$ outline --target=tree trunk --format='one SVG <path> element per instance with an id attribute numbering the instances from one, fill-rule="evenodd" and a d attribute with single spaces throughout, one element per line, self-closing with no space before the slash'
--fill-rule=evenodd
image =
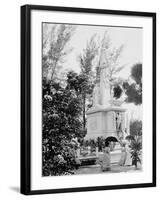
<path id="1" fill-rule="evenodd" d="M 83 108 L 83 128 L 85 131 L 86 125 L 86 116 L 85 118 L 86 112 L 86 107 L 85 109 L 86 103 L 86 98 L 84 94 L 82 98 L 83 98 L 83 104 L 82 102 L 83 106 L 82 104 Z"/>

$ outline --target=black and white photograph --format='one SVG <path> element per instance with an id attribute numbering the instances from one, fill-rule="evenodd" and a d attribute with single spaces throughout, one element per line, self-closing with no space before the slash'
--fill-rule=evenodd
<path id="1" fill-rule="evenodd" d="M 35 194 L 88 191 L 131 188 L 136 187 L 154 187 L 156 182 L 156 149 L 155 80 L 156 76 L 155 67 L 155 14 L 139 12 L 75 8 L 26 5 L 22 7 L 22 20 L 21 45 L 22 51 L 21 74 L 22 80 L 21 127 L 21 193 L 26 194 Z"/>
<path id="2" fill-rule="evenodd" d="M 45 22 L 41 24 L 43 37 L 42 42 L 43 53 L 42 58 L 42 89 L 43 87 L 42 98 L 42 121 L 43 125 L 42 134 L 42 176 L 49 176 L 78 175 L 84 174 L 134 172 L 139 174 L 143 169 L 143 142 L 142 138 L 143 132 L 142 126 L 143 122 L 142 113 L 143 102 L 142 98 L 143 88 L 142 84 L 143 74 L 142 51 L 143 31 L 143 27 L 128 27 L 69 24 L 49 23 Z"/>

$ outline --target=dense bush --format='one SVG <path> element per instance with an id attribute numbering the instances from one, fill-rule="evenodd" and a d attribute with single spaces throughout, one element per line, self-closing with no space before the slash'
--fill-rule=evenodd
<path id="1" fill-rule="evenodd" d="M 131 141 L 130 147 L 131 149 L 132 164 L 137 168 L 138 161 L 140 163 L 141 163 L 141 159 L 140 159 L 142 147 L 142 121 L 134 120 L 136 121 L 131 121 L 130 124 L 130 135 L 125 138 Z"/>
<path id="2" fill-rule="evenodd" d="M 132 165 L 133 165 L 137 168 L 138 161 L 140 163 L 141 163 L 140 154 L 141 156 L 142 143 L 141 138 L 137 136 L 136 135 L 132 141 L 131 139 L 131 143 L 130 145 L 131 151 Z"/>
<path id="3" fill-rule="evenodd" d="M 120 86 L 118 85 L 113 88 L 114 95 L 113 96 L 117 99 L 119 99 L 120 98 L 122 94 L 122 90 Z"/>
<path id="4" fill-rule="evenodd" d="M 97 137 L 96 139 L 92 139 L 86 140 L 83 141 L 82 146 L 86 147 L 89 146 L 91 147 L 91 151 L 93 149 L 94 151 L 97 146 L 98 148 L 99 149 L 97 150 L 102 151 L 103 147 L 105 147 L 105 139 L 102 137 Z"/>
<path id="5" fill-rule="evenodd" d="M 76 168 L 76 156 L 75 151 L 77 144 L 73 139 L 81 134 L 82 130 L 82 123 L 80 119 L 81 109 L 80 100 L 75 93 L 74 90 L 70 90 L 62 87 L 57 83 L 47 83 L 44 79 L 43 84 L 43 128 L 43 139 L 42 143 L 43 147 L 43 175 L 46 176 L 53 175 L 72 174 L 74 169 Z"/>
<path id="6" fill-rule="evenodd" d="M 133 66 L 131 70 L 131 73 L 132 83 L 130 83 L 127 81 L 123 83 L 123 88 L 125 89 L 125 93 L 127 97 L 126 100 L 127 103 L 134 103 L 136 105 L 141 105 L 142 103 L 142 64 L 140 63 L 138 63 L 134 65 Z"/>
<path id="7" fill-rule="evenodd" d="M 130 135 L 133 136 L 137 135 L 141 136 L 142 134 L 142 121 L 136 120 L 132 121 L 130 123 Z"/>

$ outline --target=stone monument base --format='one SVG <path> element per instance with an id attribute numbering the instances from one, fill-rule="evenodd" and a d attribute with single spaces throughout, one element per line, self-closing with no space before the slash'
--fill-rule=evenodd
<path id="1" fill-rule="evenodd" d="M 105 139 L 112 136 L 113 137 L 114 137 L 118 140 L 119 140 L 119 136 L 117 132 L 116 121 L 116 115 L 118 112 L 121 116 L 121 129 L 124 130 L 125 130 L 125 111 L 127 110 L 118 106 L 97 106 L 99 107 L 94 107 L 89 110 L 87 114 L 87 134 L 85 138 L 86 139 L 97 139 L 97 137 L 102 137 Z"/>

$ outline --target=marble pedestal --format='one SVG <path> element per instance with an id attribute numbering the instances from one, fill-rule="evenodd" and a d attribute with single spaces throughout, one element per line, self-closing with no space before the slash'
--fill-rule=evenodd
<path id="1" fill-rule="evenodd" d="M 106 139 L 107 138 L 111 136 L 117 138 L 117 140 L 119 140 L 119 136 L 117 135 L 116 124 L 116 113 L 120 113 L 121 115 L 121 129 L 124 130 L 125 130 L 125 113 L 126 109 L 116 106 L 100 106 L 98 107 L 94 107 L 89 110 L 87 114 L 87 134 L 85 138 L 86 139 L 96 139 L 97 137 L 101 137 L 101 136 Z"/>

